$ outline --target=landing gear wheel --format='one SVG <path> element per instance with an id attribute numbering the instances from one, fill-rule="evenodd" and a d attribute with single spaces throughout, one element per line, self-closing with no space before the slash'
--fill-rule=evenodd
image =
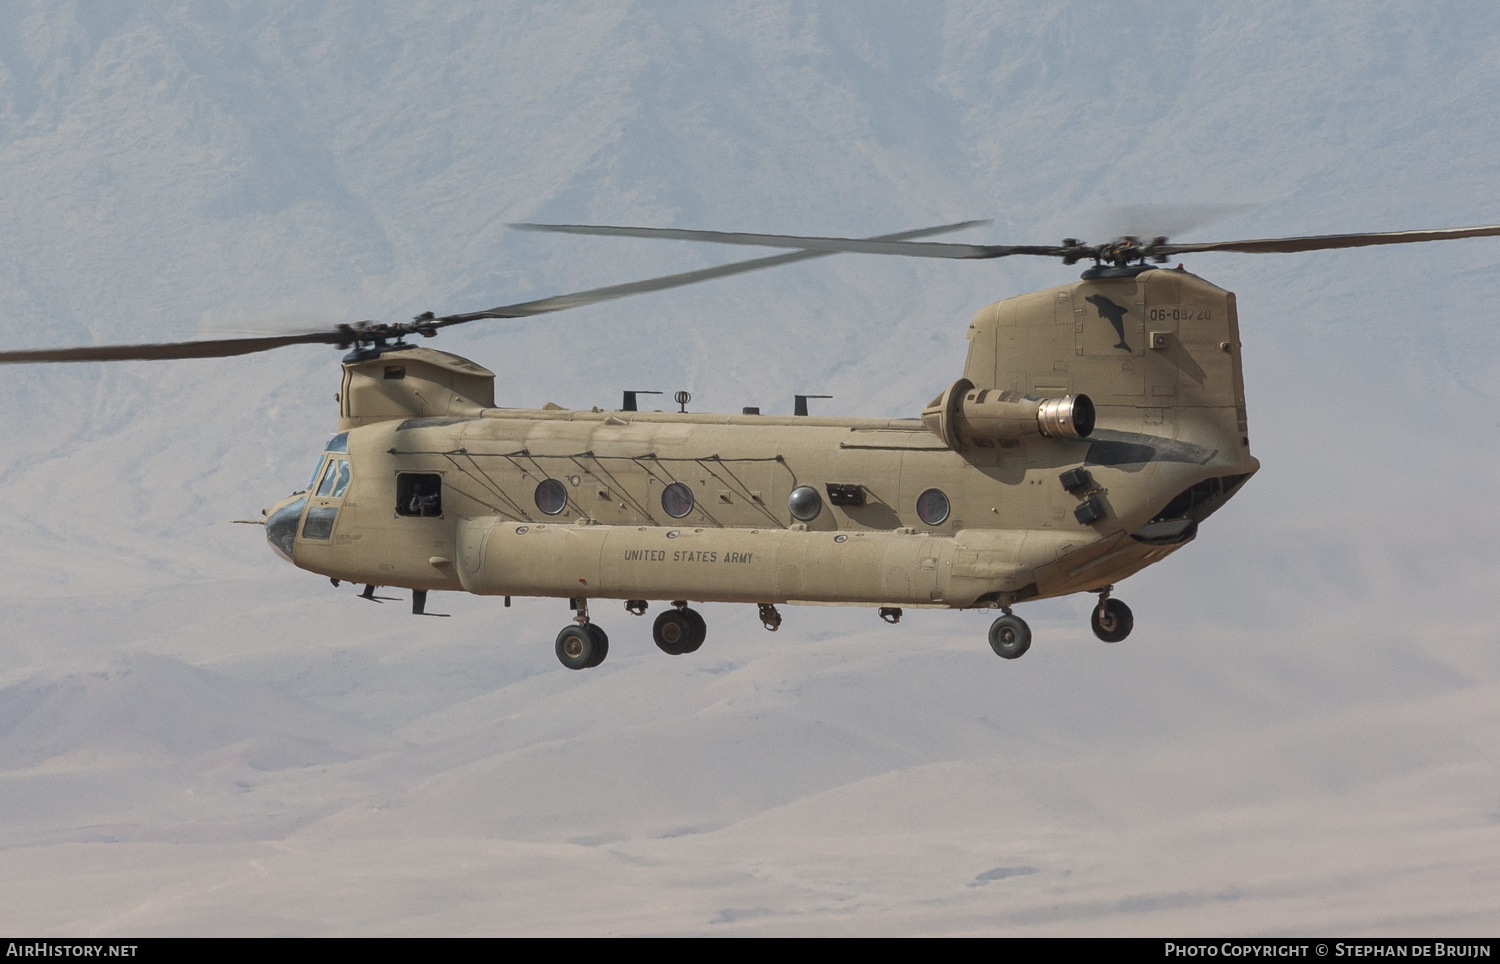
<path id="1" fill-rule="evenodd" d="M 595 654 L 588 664 L 588 668 L 598 667 L 607 657 L 609 648 L 608 636 L 601 628 L 594 624 L 590 623 L 587 628 L 595 649 Z"/>
<path id="2" fill-rule="evenodd" d="M 706 624 L 704 618 L 695 610 L 686 607 L 681 612 L 689 623 L 690 633 L 688 640 L 683 652 L 688 653 L 694 652 L 700 648 L 706 637 Z"/>
<path id="3" fill-rule="evenodd" d="M 604 657 L 607 652 L 607 637 L 599 630 L 596 638 L 592 626 L 587 627 L 575 624 L 567 626 L 557 635 L 555 651 L 560 662 L 569 669 L 580 670 L 596 666 Z"/>
<path id="4" fill-rule="evenodd" d="M 1129 636 L 1133 628 L 1133 616 L 1129 607 L 1120 600 L 1111 598 L 1102 601 L 1101 605 L 1093 609 L 1091 616 L 1091 626 L 1094 633 L 1099 639 L 1107 643 L 1121 642 Z"/>
<path id="5" fill-rule="evenodd" d="M 1020 618 L 1010 614 L 1004 614 L 993 621 L 988 634 L 989 642 L 996 655 L 1006 659 L 1015 659 L 1025 654 L 1029 648 L 1031 641 L 1031 634 L 1028 624 Z"/>
<path id="6" fill-rule="evenodd" d="M 655 643 L 664 652 L 670 655 L 681 655 L 691 651 L 688 647 L 692 637 L 692 624 L 683 611 L 668 609 L 659 614 L 654 623 L 652 632 Z"/>

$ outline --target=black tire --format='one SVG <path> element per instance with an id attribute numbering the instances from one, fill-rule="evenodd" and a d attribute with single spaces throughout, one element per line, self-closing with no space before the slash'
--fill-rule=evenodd
<path id="1" fill-rule="evenodd" d="M 687 646 L 684 650 L 685 654 L 694 652 L 700 648 L 706 637 L 706 623 L 702 616 L 694 609 L 684 609 L 682 614 L 687 618 L 691 630 Z"/>
<path id="2" fill-rule="evenodd" d="M 580 670 L 596 665 L 594 661 L 599 648 L 593 635 L 582 626 L 574 624 L 565 627 L 557 636 L 555 651 L 560 662 L 569 669 Z"/>
<path id="3" fill-rule="evenodd" d="M 1133 628 L 1133 616 L 1129 607 L 1120 600 L 1111 598 L 1104 602 L 1102 618 L 1099 606 L 1095 607 L 1090 618 L 1092 630 L 1099 639 L 1107 643 L 1121 642 L 1129 636 Z"/>
<path id="4" fill-rule="evenodd" d="M 992 650 L 999 656 L 1006 659 L 1015 659 L 1025 654 L 1029 648 L 1031 641 L 1031 633 L 1029 627 L 1025 621 L 1013 615 L 1000 615 L 991 625 L 988 636 Z"/>
<path id="5" fill-rule="evenodd" d="M 659 614 L 654 623 L 652 632 L 655 643 L 662 651 L 670 655 L 681 655 L 690 651 L 689 646 L 693 635 L 691 622 L 682 612 L 674 608 L 666 610 Z"/>
<path id="6" fill-rule="evenodd" d="M 594 646 L 595 654 L 588 663 L 588 668 L 598 667 L 607 657 L 609 648 L 608 635 L 595 624 L 590 623 L 587 628 Z"/>

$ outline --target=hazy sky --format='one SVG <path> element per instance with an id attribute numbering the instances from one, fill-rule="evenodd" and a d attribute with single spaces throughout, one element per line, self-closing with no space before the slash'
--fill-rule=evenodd
<path id="1" fill-rule="evenodd" d="M 551 653 L 563 604 L 434 595 L 442 619 L 413 619 L 404 600 L 377 607 L 275 558 L 248 519 L 300 484 L 333 426 L 338 354 L 311 347 L 234 360 L 4 369 L 0 464 L 0 923 L 15 932 L 72 934 L 1203 933 L 1493 934 L 1500 923 L 1500 573 L 1489 484 L 1500 474 L 1500 243 L 1485 240 L 1296 256 L 1198 256 L 1187 267 L 1238 293 L 1253 451 L 1265 468 L 1183 551 L 1117 588 L 1136 613 L 1132 638 L 1106 647 L 1087 631 L 1088 597 L 1023 605 L 1035 642 L 1022 661 L 996 660 L 979 613 L 913 613 L 893 628 L 865 609 L 787 607 L 781 632 L 765 634 L 750 607 L 708 606 L 704 649 L 674 660 L 650 645 L 649 621 L 599 606 L 613 651 L 597 671 L 568 672 Z M 995 222 L 955 239 L 1009 244 L 1100 237 L 1118 204 L 1239 205 L 1182 241 L 1500 222 L 1500 6 L 1472 3 L 454 3 L 189 4 L 115 1 L 0 5 L 0 323 L 11 347 L 163 340 L 469 310 L 738 259 L 746 250 L 513 233 L 511 220 L 588 221 L 863 236 L 978 217 Z M 614 406 L 622 388 L 689 389 L 696 409 L 789 411 L 793 393 L 831 393 L 830 414 L 911 415 L 961 373 L 968 317 L 992 300 L 1072 280 L 1077 270 L 1046 262 L 932 262 L 848 256 L 521 322 L 467 326 L 437 343 L 495 370 L 500 405 Z"/>

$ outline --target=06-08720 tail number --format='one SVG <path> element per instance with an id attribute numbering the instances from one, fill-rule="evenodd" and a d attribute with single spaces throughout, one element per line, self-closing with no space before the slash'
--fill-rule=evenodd
<path id="1" fill-rule="evenodd" d="M 1148 316 L 1150 321 L 1203 321 L 1212 320 L 1212 313 L 1211 309 L 1158 308 L 1148 309 Z"/>

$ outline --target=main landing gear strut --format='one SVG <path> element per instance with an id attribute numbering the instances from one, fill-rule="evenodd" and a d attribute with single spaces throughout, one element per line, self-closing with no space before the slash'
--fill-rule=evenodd
<path id="1" fill-rule="evenodd" d="M 695 610 L 689 608 L 685 600 L 673 601 L 673 607 L 662 612 L 654 622 L 652 633 L 656 645 L 665 653 L 676 656 L 694 652 L 701 646 L 706 637 L 706 624 L 702 616 Z"/>
<path id="2" fill-rule="evenodd" d="M 1027 623 L 1019 617 L 1013 615 L 1009 606 L 1003 606 L 1002 611 L 1003 615 L 995 619 L 989 630 L 988 637 L 992 649 L 999 657 L 1007 659 L 1016 659 L 1025 654 L 1031 645 L 1031 632 Z"/>
<path id="3" fill-rule="evenodd" d="M 1098 605 L 1091 614 L 1091 626 L 1095 635 L 1108 644 L 1122 641 L 1129 636 L 1133 628 L 1133 616 L 1129 607 L 1120 600 L 1109 598 L 1113 586 L 1107 586 L 1099 592 L 1100 597 Z"/>
<path id="4" fill-rule="evenodd" d="M 573 624 L 562 629 L 557 636 L 555 652 L 560 662 L 568 668 L 578 670 L 596 667 L 607 657 L 609 649 L 608 635 L 590 620 L 587 598 L 574 598 L 569 602 L 576 613 Z M 652 632 L 654 641 L 661 650 L 671 655 L 681 655 L 693 652 L 700 648 L 706 637 L 706 624 L 702 616 L 683 600 L 678 600 L 656 618 Z M 626 600 L 625 609 L 634 615 L 644 614 L 648 604 L 643 600 Z M 767 618 L 763 606 L 762 619 Z"/>
<path id="5" fill-rule="evenodd" d="M 576 613 L 573 624 L 560 631 L 556 641 L 556 655 L 564 666 L 577 671 L 601 665 L 608 654 L 609 641 L 606 633 L 590 621 L 587 598 L 576 598 L 570 601 Z M 684 600 L 676 600 L 655 619 L 652 630 L 653 640 L 663 652 L 675 656 L 696 652 L 707 638 L 704 618 Z M 1099 602 L 1091 614 L 1091 627 L 1098 638 L 1107 643 L 1119 642 L 1128 637 L 1133 629 L 1133 616 L 1128 606 L 1110 596 L 1113 586 L 1098 589 Z M 1001 605 L 1002 614 L 993 621 L 988 632 L 988 640 L 994 653 L 1004 659 L 1017 659 L 1029 650 L 1032 638 L 1030 627 L 1006 605 Z M 781 624 L 780 614 L 772 604 L 761 604 L 759 614 L 766 628 L 775 631 Z M 635 615 L 644 614 L 646 607 L 645 600 L 627 600 L 625 609 Z M 901 618 L 899 609 L 881 609 L 881 617 L 892 623 Z M 414 610 L 421 613 L 422 607 L 414 594 Z"/>
<path id="6" fill-rule="evenodd" d="M 1119 600 L 1110 598 L 1112 585 L 1098 591 L 1100 599 L 1091 616 L 1091 626 L 1095 635 L 1106 643 L 1120 642 L 1129 636 L 1133 627 L 1133 616 L 1128 606 Z M 999 656 L 1006 659 L 1015 659 L 1025 654 L 1031 644 L 1031 631 L 1026 622 L 1012 613 L 1009 606 L 1002 606 L 1002 615 L 995 619 L 989 630 L 988 637 L 992 649 Z"/>
<path id="7" fill-rule="evenodd" d="M 569 669 L 579 670 L 596 667 L 607 657 L 609 645 L 607 634 L 591 622 L 588 615 L 587 599 L 577 598 L 571 601 L 576 612 L 575 625 L 566 626 L 557 636 L 555 652 L 561 663 Z"/>

